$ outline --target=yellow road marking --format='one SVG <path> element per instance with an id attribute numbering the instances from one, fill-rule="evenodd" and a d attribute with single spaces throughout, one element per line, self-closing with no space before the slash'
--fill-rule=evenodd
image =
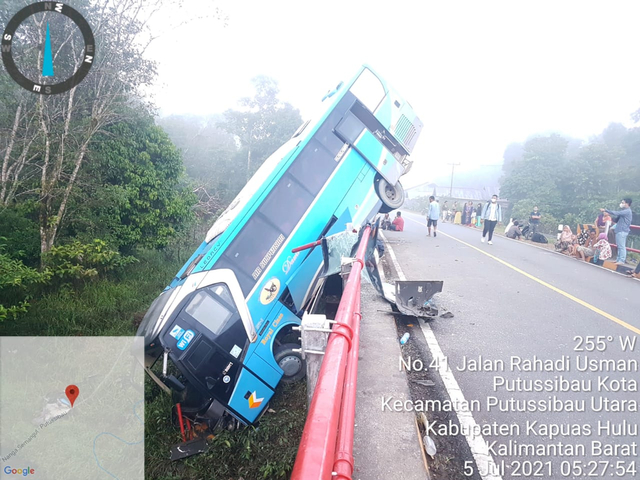
<path id="1" fill-rule="evenodd" d="M 466 246 L 475 250 L 500 263 L 513 270 L 559 294 L 577 303 L 635 333 L 640 335 L 640 329 L 602 310 L 542 280 L 503 260 L 479 248 L 448 234 L 438 231 L 437 233 L 444 235 Z M 407 216 L 406 218 L 426 228 L 426 225 Z"/>

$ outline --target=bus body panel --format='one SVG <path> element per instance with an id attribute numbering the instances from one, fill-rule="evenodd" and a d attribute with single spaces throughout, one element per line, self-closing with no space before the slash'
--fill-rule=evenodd
<path id="1" fill-rule="evenodd" d="M 259 345 L 255 352 L 255 356 L 259 356 L 265 363 L 278 372 L 278 378 L 273 386 L 275 387 L 282 376 L 283 370 L 277 364 L 274 358 L 274 343 L 280 331 L 284 328 L 291 325 L 300 326 L 300 319 L 296 316 L 284 306 L 280 303 L 281 309 L 275 319 L 267 326 L 264 337 L 259 343 Z"/>

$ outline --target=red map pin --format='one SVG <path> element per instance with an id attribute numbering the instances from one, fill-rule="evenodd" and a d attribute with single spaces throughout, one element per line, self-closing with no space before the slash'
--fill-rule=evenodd
<path id="1" fill-rule="evenodd" d="M 73 385 L 70 385 L 65 389 L 65 393 L 70 402 L 72 407 L 75 401 L 79 394 L 79 390 L 77 386 Z"/>

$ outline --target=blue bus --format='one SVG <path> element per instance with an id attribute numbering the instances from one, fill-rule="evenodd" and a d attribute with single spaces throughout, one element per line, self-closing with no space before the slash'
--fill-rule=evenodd
<path id="1" fill-rule="evenodd" d="M 405 193 L 398 179 L 412 167 L 409 157 L 421 132 L 422 124 L 409 104 L 393 90 L 369 66 L 363 66 L 349 83 L 341 83 L 323 98 L 321 113 L 301 126 L 286 143 L 268 158 L 211 228 L 200 246 L 150 307 L 137 331 L 145 342 L 145 370 L 166 392 L 171 392 L 187 417 L 215 428 L 223 418 L 251 425 L 260 417 L 280 380 L 291 381 L 305 377 L 305 368 L 292 327 L 299 325 L 302 314 L 325 280 L 320 274 L 323 264 L 322 248 L 313 248 L 293 254 L 292 249 L 344 231 L 348 223 L 357 228 L 372 220 L 378 212 L 388 212 L 402 206 Z"/>

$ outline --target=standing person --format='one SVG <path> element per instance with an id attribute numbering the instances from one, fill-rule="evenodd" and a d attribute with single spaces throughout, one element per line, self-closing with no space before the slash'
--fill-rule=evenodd
<path id="1" fill-rule="evenodd" d="M 471 223 L 471 218 L 473 209 L 473 205 L 471 201 L 468 202 L 464 204 L 464 211 L 463 218 L 464 216 L 463 224 L 467 225 L 468 227 Z"/>
<path id="2" fill-rule="evenodd" d="M 460 225 L 462 222 L 462 216 L 461 209 L 456 208 L 454 212 L 454 224 Z"/>
<path id="3" fill-rule="evenodd" d="M 477 204 L 476 211 L 476 227 L 480 228 L 482 225 L 482 205 L 480 202 Z"/>
<path id="4" fill-rule="evenodd" d="M 443 223 L 447 221 L 446 220 L 448 213 L 449 208 L 448 205 L 448 201 L 445 201 L 442 207 L 442 219 Z"/>
<path id="5" fill-rule="evenodd" d="M 600 210 L 618 218 L 615 228 L 615 238 L 617 249 L 617 259 L 616 264 L 620 265 L 624 265 L 626 261 L 626 243 L 627 237 L 630 231 L 630 227 L 633 215 L 631 210 L 632 198 L 625 198 L 620 202 L 620 211 L 614 211 L 602 208 Z"/>
<path id="6" fill-rule="evenodd" d="M 533 234 L 537 233 L 540 225 L 541 213 L 538 208 L 538 206 L 534 206 L 534 208 L 530 215 L 529 223 L 531 224 L 532 232 Z"/>
<path id="7" fill-rule="evenodd" d="M 502 221 L 502 213 L 501 206 L 497 203 L 498 197 L 497 195 L 493 195 L 490 201 L 487 202 L 483 210 L 482 217 L 484 221 L 484 225 L 483 234 L 481 240 L 483 244 L 488 233 L 488 244 L 492 246 L 492 241 L 493 233 L 497 224 Z"/>
<path id="8" fill-rule="evenodd" d="M 435 200 L 434 196 L 429 196 L 429 209 L 427 217 L 428 235 L 426 236 L 431 236 L 431 228 L 433 225 L 434 233 L 433 237 L 437 237 L 437 222 L 440 216 L 440 206 Z"/>
<path id="9" fill-rule="evenodd" d="M 397 212 L 397 216 L 396 217 L 389 228 L 391 230 L 402 232 L 404 228 L 404 220 L 401 216 L 401 212 Z"/>

